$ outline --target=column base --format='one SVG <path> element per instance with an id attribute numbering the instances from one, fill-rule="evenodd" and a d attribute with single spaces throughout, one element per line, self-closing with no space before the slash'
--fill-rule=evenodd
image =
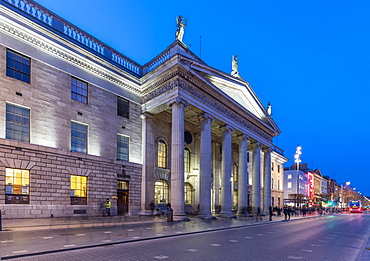
<path id="1" fill-rule="evenodd" d="M 222 212 L 221 213 L 220 212 L 218 216 L 220 217 L 231 218 L 232 218 L 236 217 L 234 213 L 230 212 Z"/>

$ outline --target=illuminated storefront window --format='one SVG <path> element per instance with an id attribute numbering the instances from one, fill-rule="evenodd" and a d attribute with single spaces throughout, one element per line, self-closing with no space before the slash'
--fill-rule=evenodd
<path id="1" fill-rule="evenodd" d="M 169 203 L 169 187 L 168 183 L 164 180 L 159 180 L 155 182 L 155 203 L 158 204 L 164 204 Z"/>
<path id="2" fill-rule="evenodd" d="M 189 183 L 185 183 L 184 189 L 185 195 L 185 204 L 193 204 L 193 195 L 194 197 L 193 192 L 194 194 L 193 186 Z"/>
<path id="3" fill-rule="evenodd" d="M 70 180 L 70 191 L 71 201 L 71 205 L 87 205 L 87 177 L 83 176 L 81 176 L 71 175 Z"/>
<path id="4" fill-rule="evenodd" d="M 29 202 L 30 187 L 29 182 L 30 184 L 29 170 L 24 170 L 18 169 L 6 168 L 5 192 L 6 195 L 5 204 L 28 204 Z"/>

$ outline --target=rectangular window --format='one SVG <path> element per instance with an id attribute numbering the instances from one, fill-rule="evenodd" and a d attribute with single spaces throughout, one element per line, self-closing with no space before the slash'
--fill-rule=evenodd
<path id="1" fill-rule="evenodd" d="M 271 178 L 271 189 L 274 189 L 274 178 Z"/>
<path id="2" fill-rule="evenodd" d="M 292 188 L 292 182 L 288 182 L 287 184 L 287 188 Z"/>
<path id="3" fill-rule="evenodd" d="M 278 173 L 280 173 L 280 165 L 278 163 Z"/>
<path id="4" fill-rule="evenodd" d="M 117 135 L 117 158 L 118 160 L 127 161 L 129 160 L 129 137 L 118 134 Z"/>
<path id="5" fill-rule="evenodd" d="M 27 83 L 30 83 L 30 58 L 29 58 L 18 53 L 14 52 L 10 50 L 7 50 L 6 57 L 6 75 L 13 78 L 20 80 Z"/>
<path id="6" fill-rule="evenodd" d="M 70 180 L 70 189 L 71 205 L 87 205 L 87 177 L 83 176 L 81 176 L 71 175 Z"/>
<path id="7" fill-rule="evenodd" d="M 279 179 L 277 185 L 278 183 L 278 190 L 280 190 L 280 181 Z"/>
<path id="8" fill-rule="evenodd" d="M 29 170 L 14 169 L 10 168 L 6 168 L 5 195 L 6 193 L 5 204 L 29 204 L 30 182 L 29 174 Z"/>
<path id="9" fill-rule="evenodd" d="M 78 101 L 83 103 L 87 103 L 87 83 L 80 80 L 76 78 L 72 77 L 71 80 L 71 98 Z"/>
<path id="10" fill-rule="evenodd" d="M 287 177 L 287 179 L 292 179 L 292 175 L 290 174 L 288 174 Z"/>
<path id="11" fill-rule="evenodd" d="M 272 161 L 271 165 L 271 169 L 273 172 L 274 168 L 274 163 Z"/>
<path id="12" fill-rule="evenodd" d="M 25 108 L 11 104 L 6 103 L 6 138 L 9 139 L 26 142 L 30 142 L 30 109 Z"/>
<path id="13" fill-rule="evenodd" d="M 87 153 L 87 129 L 88 129 L 87 125 L 82 124 L 75 122 L 71 121 L 71 151 L 75 152 L 86 153 Z"/>
<path id="14" fill-rule="evenodd" d="M 121 97 L 117 96 L 117 115 L 120 116 L 127 118 L 129 118 L 129 101 Z"/>

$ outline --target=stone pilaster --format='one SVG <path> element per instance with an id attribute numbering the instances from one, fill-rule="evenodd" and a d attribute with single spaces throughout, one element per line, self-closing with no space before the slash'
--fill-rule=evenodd
<path id="1" fill-rule="evenodd" d="M 206 113 L 199 116 L 201 124 L 200 147 L 200 204 L 198 217 L 203 218 L 212 218 L 211 209 L 211 186 L 212 180 L 211 176 L 212 172 L 212 154 L 211 131 L 211 122 L 214 120 L 212 116 Z"/>
<path id="2" fill-rule="evenodd" d="M 264 178 L 263 201 L 263 213 L 268 214 L 269 212 L 269 207 L 271 204 L 271 151 L 273 151 L 269 148 L 265 148 L 263 149 L 264 155 Z"/>
<path id="3" fill-rule="evenodd" d="M 184 197 L 184 133 L 184 107 L 187 107 L 187 102 L 182 100 L 179 98 L 175 98 L 168 103 L 169 106 L 172 107 L 172 123 L 171 164 L 171 203 L 173 211 L 174 220 L 182 220 L 186 219 Z"/>
<path id="4" fill-rule="evenodd" d="M 261 145 L 259 142 L 255 142 L 251 144 L 253 148 L 252 165 L 252 210 L 253 212 L 257 212 L 258 207 L 261 207 L 261 178 L 260 153 Z"/>
<path id="5" fill-rule="evenodd" d="M 141 213 L 150 213 L 149 205 L 152 200 L 154 200 L 154 191 L 155 181 L 154 177 L 155 163 L 155 144 L 153 128 L 153 116 L 149 113 L 144 113 L 141 115 L 142 121 L 142 136 L 143 140 L 142 145 L 142 160 L 143 164 L 142 171 L 141 196 Z"/>
<path id="6" fill-rule="evenodd" d="M 232 157 L 232 132 L 235 130 L 230 126 L 227 125 L 222 127 L 221 128 L 223 136 L 222 147 L 222 162 L 221 195 L 221 211 L 220 215 L 222 216 L 229 217 L 233 216 L 231 209 L 232 209 L 232 193 L 231 189 Z"/>
<path id="7" fill-rule="evenodd" d="M 239 143 L 239 166 L 238 189 L 238 215 L 240 215 L 247 214 L 248 210 L 248 165 L 247 161 L 248 145 L 249 137 L 245 135 L 240 135 L 239 137 L 238 135 Z"/>

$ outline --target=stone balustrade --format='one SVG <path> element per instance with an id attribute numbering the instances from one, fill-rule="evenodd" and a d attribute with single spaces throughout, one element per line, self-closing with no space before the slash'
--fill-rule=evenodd
<path id="1" fill-rule="evenodd" d="M 158 56 L 149 63 L 148 62 L 147 69 L 148 69 L 147 72 L 149 72 L 151 71 L 166 61 L 170 58 L 170 51 L 167 51 Z"/>
<path id="2" fill-rule="evenodd" d="M 48 25 L 53 26 L 53 17 L 48 13 L 44 10 L 42 10 L 29 2 L 30 1 L 24 0 L 5 0 L 9 3 L 19 9 L 27 13 L 32 16 Z"/>

